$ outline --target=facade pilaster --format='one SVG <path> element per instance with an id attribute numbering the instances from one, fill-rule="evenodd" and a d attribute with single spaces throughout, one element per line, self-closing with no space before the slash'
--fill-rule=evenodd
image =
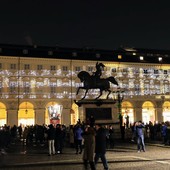
<path id="1" fill-rule="evenodd" d="M 16 110 L 7 110 L 7 125 L 11 126 L 16 125 L 17 127 L 18 123 L 18 111 Z"/>
<path id="2" fill-rule="evenodd" d="M 35 124 L 42 125 L 45 123 L 45 109 L 36 109 L 35 112 Z"/>
<path id="3" fill-rule="evenodd" d="M 162 101 L 158 101 L 156 102 L 157 106 L 155 113 L 155 120 L 161 122 L 163 122 L 163 112 Z"/>
<path id="4" fill-rule="evenodd" d="M 156 111 L 155 120 L 161 122 L 163 122 L 163 117 L 162 112 L 163 114 L 163 108 L 157 108 Z"/>
<path id="5" fill-rule="evenodd" d="M 134 115 L 135 113 L 134 117 L 134 121 L 140 121 L 141 120 L 142 122 L 142 107 L 138 107 L 134 109 Z"/>

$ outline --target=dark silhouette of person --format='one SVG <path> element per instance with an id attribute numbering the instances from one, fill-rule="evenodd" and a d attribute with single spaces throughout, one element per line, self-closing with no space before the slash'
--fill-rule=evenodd
<path id="1" fill-rule="evenodd" d="M 94 72 L 94 76 L 96 79 L 100 79 L 100 77 L 102 74 L 102 69 L 106 66 L 102 63 L 98 63 L 97 61 L 96 66 L 96 72 Z"/>
<path id="2" fill-rule="evenodd" d="M 93 115 L 91 115 L 89 119 L 90 125 L 90 127 L 94 127 L 95 121 L 95 119 Z"/>

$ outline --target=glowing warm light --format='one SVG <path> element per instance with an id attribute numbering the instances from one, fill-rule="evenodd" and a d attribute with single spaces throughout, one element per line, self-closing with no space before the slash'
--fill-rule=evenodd
<path id="1" fill-rule="evenodd" d="M 140 59 L 141 61 L 145 59 L 144 58 L 143 56 L 140 56 Z"/>

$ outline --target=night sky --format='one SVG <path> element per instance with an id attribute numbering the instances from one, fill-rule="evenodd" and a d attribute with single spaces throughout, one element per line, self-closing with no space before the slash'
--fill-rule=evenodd
<path id="1" fill-rule="evenodd" d="M 164 1 L 165 0 L 140 0 L 86 0 L 0 0 L 0 44 L 30 45 L 53 46 L 69 47 L 82 48 L 86 47 L 98 49 L 107 49 L 112 50 L 123 46 L 124 47 L 146 48 L 153 49 L 170 49 L 170 6 L 168 0 Z"/>

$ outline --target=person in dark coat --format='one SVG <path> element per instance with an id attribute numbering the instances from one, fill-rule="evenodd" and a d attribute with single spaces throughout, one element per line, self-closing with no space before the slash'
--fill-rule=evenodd
<path id="1" fill-rule="evenodd" d="M 88 162 L 90 165 L 91 170 L 96 170 L 94 162 L 94 158 L 95 144 L 95 132 L 94 128 L 90 127 L 86 127 L 85 130 L 84 134 L 83 132 L 84 144 L 83 160 L 83 161 L 85 169 L 88 169 Z"/>
<path id="2" fill-rule="evenodd" d="M 56 143 L 56 150 L 58 154 L 62 154 L 63 153 L 63 149 L 65 140 L 65 134 L 66 136 L 65 129 L 64 125 L 58 124 L 57 123 L 56 130 L 55 143 L 56 141 L 55 145 Z"/>
<path id="3" fill-rule="evenodd" d="M 49 156 L 51 156 L 51 154 L 55 154 L 55 129 L 53 125 L 51 123 L 48 127 L 47 133 L 48 137 L 48 141 L 49 151 Z"/>
<path id="4" fill-rule="evenodd" d="M 96 141 L 95 148 L 95 156 L 94 160 L 95 162 L 95 166 L 98 162 L 99 158 L 100 158 L 103 164 L 105 170 L 108 170 L 108 166 L 105 154 L 106 152 L 106 131 L 100 124 L 96 124 L 95 126 L 96 130 L 96 135 L 95 140 L 96 138 L 95 143 Z"/>

